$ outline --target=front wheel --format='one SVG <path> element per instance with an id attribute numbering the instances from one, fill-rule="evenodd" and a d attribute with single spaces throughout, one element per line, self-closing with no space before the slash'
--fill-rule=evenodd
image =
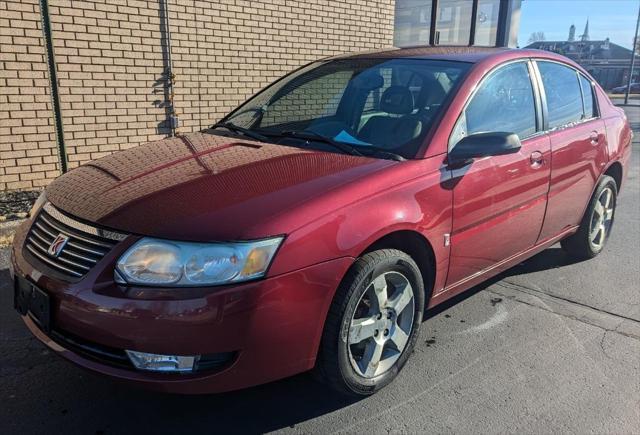
<path id="1" fill-rule="evenodd" d="M 609 176 L 603 176 L 597 186 L 577 232 L 571 236 L 561 241 L 561 245 L 564 250 L 571 255 L 577 258 L 586 259 L 592 258 L 599 254 L 603 249 L 612 229 L 617 198 L 617 186 L 615 180 Z"/>
<path id="2" fill-rule="evenodd" d="M 322 379 L 334 388 L 344 393 L 363 396 L 372 394 L 392 381 L 403 367 L 415 346 L 425 304 L 424 285 L 420 270 L 412 258 L 403 252 L 392 249 L 384 249 L 369 253 L 358 259 L 345 277 L 336 294 L 327 318 L 316 369 Z"/>

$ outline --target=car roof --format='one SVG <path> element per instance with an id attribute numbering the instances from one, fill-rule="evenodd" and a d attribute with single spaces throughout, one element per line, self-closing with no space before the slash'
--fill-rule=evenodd
<path id="1" fill-rule="evenodd" d="M 383 58 L 394 59 L 406 58 L 419 59 L 431 59 L 477 63 L 484 60 L 489 60 L 493 58 L 497 62 L 513 59 L 531 57 L 553 59 L 562 61 L 571 64 L 575 64 L 570 60 L 557 54 L 547 51 L 532 49 L 517 49 L 501 47 L 450 46 L 413 46 L 415 47 L 398 48 L 394 47 L 386 49 L 368 51 L 335 56 L 327 59 Z"/>
<path id="2" fill-rule="evenodd" d="M 474 63 L 493 54 L 503 52 L 510 49 L 504 48 L 486 47 L 434 46 L 417 46 L 413 47 L 400 48 L 394 47 L 378 50 L 373 50 L 341 55 L 332 57 L 329 59 L 344 59 L 348 58 L 352 59 L 363 58 L 410 58 L 433 59 L 464 61 Z"/>

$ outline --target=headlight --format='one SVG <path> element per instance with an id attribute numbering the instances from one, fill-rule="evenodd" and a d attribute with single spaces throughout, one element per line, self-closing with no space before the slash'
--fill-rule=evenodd
<path id="1" fill-rule="evenodd" d="M 46 196 L 44 190 L 40 193 L 40 194 L 36 201 L 34 203 L 29 212 L 29 217 L 31 217 L 35 216 L 46 202 Z"/>
<path id="2" fill-rule="evenodd" d="M 223 284 L 244 281 L 264 276 L 283 238 L 278 237 L 252 242 L 222 243 L 205 243 L 175 242 L 149 238 L 144 238 L 131 247 L 117 262 L 116 281 L 124 281 L 133 284 L 186 287 Z"/>

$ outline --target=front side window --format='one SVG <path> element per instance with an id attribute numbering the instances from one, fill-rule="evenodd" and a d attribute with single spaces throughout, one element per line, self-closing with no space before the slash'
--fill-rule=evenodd
<path id="1" fill-rule="evenodd" d="M 473 134 L 491 132 L 505 132 L 516 133 L 522 140 L 536 133 L 536 115 L 533 89 L 528 68 L 526 62 L 518 62 L 501 67 L 495 71 L 483 81 L 463 112 L 457 122 L 450 140 L 450 146 L 454 146 L 462 137 Z"/>
<path id="2" fill-rule="evenodd" d="M 340 142 L 355 148 L 361 154 L 370 155 L 373 150 L 389 152 L 407 158 L 413 158 L 438 115 L 469 67 L 470 63 L 438 60 L 417 59 L 352 58 L 316 62 L 284 78 L 253 97 L 229 115 L 223 121 L 271 138 L 274 142 L 292 146 L 311 146 L 325 150 L 339 152 L 338 148 L 328 142 Z M 317 140 L 308 140 L 312 134 Z"/>
<path id="3" fill-rule="evenodd" d="M 568 67 L 557 63 L 551 62 L 538 61 L 537 63 L 541 76 L 546 97 L 548 114 L 548 123 L 550 129 L 564 126 L 583 119 L 583 108 L 582 95 L 578 75 L 574 69 Z"/>

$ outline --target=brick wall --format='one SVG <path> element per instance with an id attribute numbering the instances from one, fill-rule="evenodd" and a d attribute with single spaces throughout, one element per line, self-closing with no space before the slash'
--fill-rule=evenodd
<path id="1" fill-rule="evenodd" d="M 46 60 L 41 27 L 38 0 L 25 0 L 18 2 L 3 0 L 0 4 L 0 190 L 37 188 L 59 174 L 58 158 L 55 137 L 55 130 L 51 108 L 51 101 Z"/>
<path id="2" fill-rule="evenodd" d="M 268 83 L 304 63 L 330 55 L 389 46 L 392 42 L 394 0 L 216 0 L 209 1 L 169 0 L 173 66 L 176 75 L 175 108 L 181 122 L 180 132 L 193 131 L 210 124 Z M 164 73 L 166 61 L 165 38 L 160 1 L 94 0 L 82 1 L 50 0 L 51 19 L 60 90 L 65 139 L 71 168 L 109 153 L 165 137 L 168 131 Z M 0 138 L 0 190 L 25 189 L 42 186 L 58 175 L 57 156 L 41 27 L 37 0 L 3 0 L 0 4 Z"/>

